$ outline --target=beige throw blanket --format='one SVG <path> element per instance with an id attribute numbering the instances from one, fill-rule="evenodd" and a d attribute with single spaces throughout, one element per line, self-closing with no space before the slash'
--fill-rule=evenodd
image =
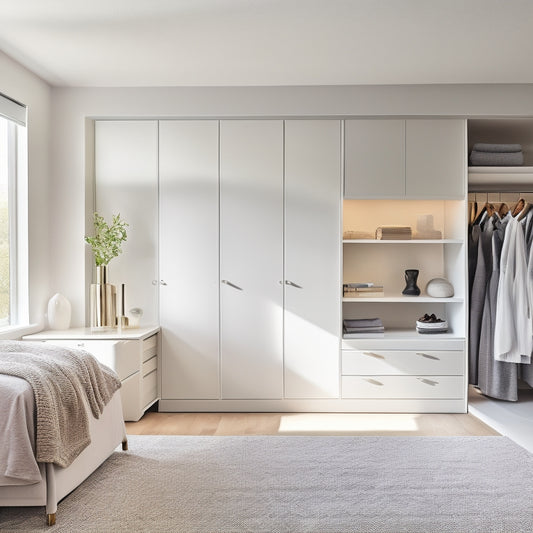
<path id="1" fill-rule="evenodd" d="M 36 411 L 36 458 L 38 462 L 51 462 L 63 467 L 68 466 L 91 441 L 89 431 L 89 415 L 86 408 L 87 403 L 94 417 L 98 418 L 116 390 L 121 386 L 120 381 L 113 371 L 100 363 L 89 353 L 37 342 L 11 341 L 0 341 L 0 373 L 20 377 L 29 382 L 34 392 Z"/>

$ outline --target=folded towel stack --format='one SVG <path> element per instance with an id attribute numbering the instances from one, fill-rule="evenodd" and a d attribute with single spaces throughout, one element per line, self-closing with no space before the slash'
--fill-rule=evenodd
<path id="1" fill-rule="evenodd" d="M 521 166 L 524 162 L 522 147 L 520 144 L 501 144 L 475 143 L 470 156 L 470 165 L 475 166 Z"/>
<path id="2" fill-rule="evenodd" d="M 411 227 L 405 226 L 381 226 L 376 229 L 376 240 L 407 240 L 412 239 L 412 232 Z"/>
<path id="3" fill-rule="evenodd" d="M 384 327 L 380 318 L 367 318 L 363 319 L 347 319 L 343 320 L 343 338 L 357 338 L 361 336 L 369 336 L 384 335 Z"/>

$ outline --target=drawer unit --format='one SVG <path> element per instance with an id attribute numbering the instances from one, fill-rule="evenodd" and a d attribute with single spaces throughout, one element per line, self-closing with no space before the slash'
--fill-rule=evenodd
<path id="1" fill-rule="evenodd" d="M 378 376 L 342 376 L 342 392 L 343 398 L 358 399 L 370 398 L 381 399 L 461 399 L 464 395 L 464 376 Z"/>
<path id="2" fill-rule="evenodd" d="M 462 375 L 464 371 L 464 351 L 427 351 L 423 350 L 415 351 L 375 350 L 342 350 L 342 375 Z"/>
<path id="3" fill-rule="evenodd" d="M 122 383 L 120 391 L 124 417 L 125 421 L 136 421 L 140 419 L 147 408 L 159 399 L 158 352 L 158 341 L 159 331 L 157 327 L 117 331 L 93 332 L 88 328 L 71 329 L 64 331 L 47 331 L 24 337 L 25 340 L 42 341 L 61 346 L 82 349 L 92 354 L 102 363 L 116 371 Z"/>
<path id="4" fill-rule="evenodd" d="M 92 354 L 98 361 L 114 370 L 122 381 L 138 371 L 138 360 L 137 353 L 138 347 L 136 341 L 120 340 L 52 340 L 46 342 L 60 346 L 82 349 Z"/>

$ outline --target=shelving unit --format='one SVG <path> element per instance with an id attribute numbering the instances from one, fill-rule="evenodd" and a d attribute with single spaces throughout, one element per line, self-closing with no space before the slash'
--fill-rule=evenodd
<path id="1" fill-rule="evenodd" d="M 385 333 L 342 339 L 342 360 L 341 389 L 343 398 L 365 402 L 366 410 L 390 409 L 393 402 L 396 412 L 413 410 L 413 401 L 417 409 L 438 412 L 466 412 L 466 368 L 465 345 L 466 323 L 466 204 L 464 200 L 345 200 L 343 207 L 343 233 L 355 231 L 373 235 L 377 227 L 385 225 L 403 225 L 411 227 L 415 238 L 402 240 L 343 239 L 343 283 L 370 282 L 384 287 L 384 297 L 343 297 L 342 302 L 343 319 L 370 318 L 380 317 L 385 327 Z M 448 321 L 448 333 L 422 334 L 416 331 L 416 320 L 427 313 L 433 314 Z M 454 288 L 454 296 L 446 298 L 436 298 L 426 295 L 427 282 L 436 277 L 449 279 Z M 433 229 L 441 232 L 442 239 L 416 239 L 418 221 L 432 214 Z M 405 285 L 404 273 L 406 269 L 419 269 L 418 285 L 422 293 L 418 296 L 401 295 Z"/>

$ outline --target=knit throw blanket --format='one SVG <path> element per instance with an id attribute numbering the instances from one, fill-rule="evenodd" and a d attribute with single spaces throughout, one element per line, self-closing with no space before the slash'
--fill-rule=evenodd
<path id="1" fill-rule="evenodd" d="M 98 362 L 92 355 L 81 350 L 74 350 L 39 342 L 9 341 L 0 341 L 0 373 L 14 376 L 25 379 L 33 387 L 36 410 L 36 461 L 53 463 L 66 468 L 90 442 L 88 404 L 94 417 L 99 418 L 105 406 L 121 385 L 117 376 L 112 370 Z"/>

